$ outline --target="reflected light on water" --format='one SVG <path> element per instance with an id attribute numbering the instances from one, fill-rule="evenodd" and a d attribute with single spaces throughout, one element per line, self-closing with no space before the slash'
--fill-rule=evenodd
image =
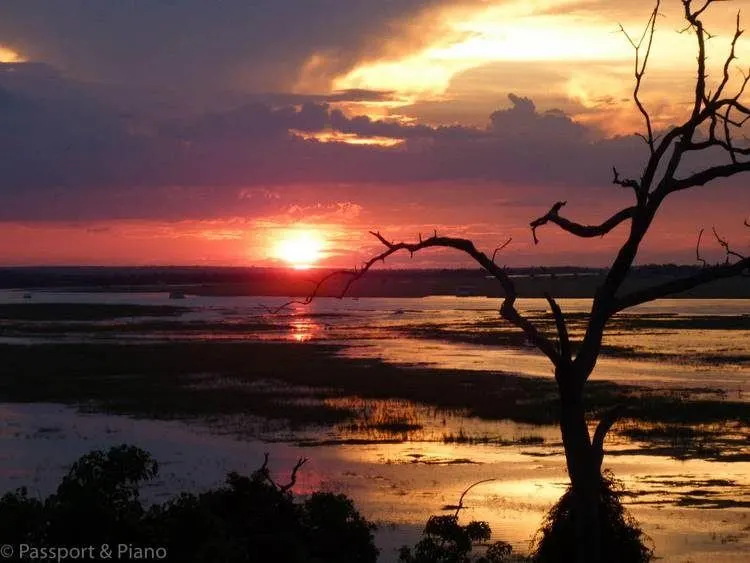
<path id="1" fill-rule="evenodd" d="M 300 343 L 309 341 L 317 337 L 322 329 L 321 325 L 308 318 L 294 319 L 290 324 L 290 339 Z"/>

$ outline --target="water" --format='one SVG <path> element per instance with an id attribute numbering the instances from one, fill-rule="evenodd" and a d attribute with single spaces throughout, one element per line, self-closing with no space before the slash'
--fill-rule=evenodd
<path id="1" fill-rule="evenodd" d="M 393 561 L 398 544 L 413 542 L 428 516 L 447 504 L 454 504 L 467 485 L 486 478 L 496 479 L 471 491 L 462 518 L 488 520 L 497 539 L 507 540 L 523 552 L 546 511 L 565 489 L 565 465 L 556 429 L 451 416 L 438 420 L 408 404 L 424 424 L 425 432 L 406 442 L 299 448 L 287 443 L 264 443 L 239 437 L 197 421 L 163 422 L 76 412 L 67 406 L 1 404 L 0 408 L 1 486 L 5 489 L 28 484 L 40 495 L 48 494 L 67 466 L 89 449 L 131 442 L 152 451 L 164 468 L 160 481 L 148 490 L 148 498 L 159 500 L 179 491 L 218 485 L 228 470 L 251 471 L 260 464 L 263 452 L 271 451 L 273 468 L 280 479 L 301 455 L 312 459 L 300 476 L 298 491 L 302 493 L 321 488 L 349 493 L 367 517 L 382 523 L 378 538 L 384 561 Z M 544 377 L 552 375 L 547 360 L 530 347 L 490 346 L 486 340 L 506 338 L 508 329 L 498 324 L 497 300 L 482 298 L 365 299 L 351 300 L 318 299 L 309 307 L 294 305 L 279 313 L 268 313 L 284 300 L 249 297 L 191 297 L 181 301 L 169 300 L 166 294 L 63 293 L 37 292 L 30 301 L 17 292 L 0 292 L 0 302 L 158 304 L 191 307 L 184 316 L 159 319 L 176 325 L 154 328 L 145 317 L 89 323 L 90 329 L 33 332 L 41 323 L 26 323 L 27 331 L 4 332 L 3 342 L 23 344 L 46 341 L 102 340 L 267 340 L 341 343 L 343 356 L 378 358 L 396 364 L 499 371 Z M 657 546 L 657 554 L 665 561 L 745 562 L 750 554 L 749 525 L 746 508 L 750 503 L 750 461 L 723 462 L 694 459 L 679 461 L 663 455 L 614 455 L 619 451 L 634 449 L 633 441 L 615 438 L 605 462 L 632 495 L 627 504 Z M 597 379 L 662 387 L 708 387 L 722 389 L 732 398 L 746 399 L 750 377 L 750 332 L 743 328 L 639 327 L 634 329 L 616 325 L 605 343 L 630 352 L 602 357 L 595 373 Z M 689 319 L 750 315 L 750 300 L 662 300 L 633 310 L 634 319 Z M 489 429 L 508 438 L 511 445 L 449 444 L 434 439 L 435 433 L 461 430 L 479 433 Z M 518 308 L 542 321 L 545 300 L 520 300 Z M 560 303 L 566 313 L 586 312 L 590 300 L 562 299 Z M 544 443 L 519 443 L 519 437 L 544 437 Z M 479 343 L 462 339 L 479 331 L 486 337 Z M 573 321 L 570 332 L 576 337 L 581 328 Z M 713 505 L 696 503 L 708 499 Z"/>
<path id="2" fill-rule="evenodd" d="M 176 322 L 221 322 L 210 330 L 153 332 L 114 334 L 115 339 L 195 339 L 315 341 L 345 344 L 344 356 L 376 358 L 396 364 L 477 370 L 489 370 L 548 377 L 553 373 L 547 358 L 531 347 L 513 348 L 463 342 L 439 338 L 420 338 L 412 334 L 426 327 L 438 326 L 445 332 L 489 331 L 486 326 L 495 324 L 500 333 L 519 332 L 498 317 L 499 300 L 480 297 L 373 298 L 345 299 L 319 298 L 309 305 L 293 304 L 280 312 L 270 312 L 287 302 L 281 298 L 189 296 L 186 300 L 169 300 L 167 293 L 70 293 L 38 292 L 33 295 L 33 303 L 100 303 L 187 306 L 192 310 Z M 594 374 L 595 379 L 664 387 L 717 387 L 742 398 L 750 389 L 750 330 L 650 329 L 618 329 L 608 331 L 604 343 L 633 350 L 637 357 L 619 358 L 603 355 Z M 647 315 L 654 318 L 732 317 L 750 314 L 750 299 L 666 299 L 638 306 L 617 319 Z M 545 299 L 520 299 L 517 308 L 532 317 L 541 317 L 548 307 Z M 564 313 L 586 313 L 590 308 L 590 299 L 559 299 Z M 20 291 L 0 291 L 0 303 L 27 302 Z M 253 322 L 264 325 L 263 329 L 229 330 L 234 325 Z M 5 337 L 2 342 L 31 342 L 51 339 L 47 334 L 43 337 L 16 339 Z M 62 335 L 58 336 L 67 340 L 85 339 L 85 335 Z M 118 322 L 124 325 L 138 323 L 144 319 L 125 319 Z M 581 331 L 571 324 L 571 337 L 579 336 Z"/>

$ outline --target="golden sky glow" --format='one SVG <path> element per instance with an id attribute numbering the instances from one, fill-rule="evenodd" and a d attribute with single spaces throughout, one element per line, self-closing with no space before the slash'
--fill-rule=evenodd
<path id="1" fill-rule="evenodd" d="M 385 137 L 369 137 L 361 136 L 351 133 L 345 133 L 338 131 L 308 132 L 293 130 L 289 131 L 305 139 L 313 139 L 322 142 L 341 142 L 354 145 L 374 145 L 386 147 L 392 147 L 403 143 L 404 140 Z"/>
<path id="2" fill-rule="evenodd" d="M 503 63 L 549 63 L 548 67 L 568 77 L 556 84 L 543 84 L 545 77 L 536 79 L 549 98 L 568 99 L 568 107 L 562 108 L 583 121 L 599 124 L 606 134 L 629 134 L 640 124 L 631 101 L 634 51 L 619 29 L 620 22 L 632 37 L 639 38 L 652 7 L 652 2 L 635 2 L 625 7 L 603 6 L 601 2 L 517 1 L 498 4 L 480 4 L 458 18 L 454 9 L 445 9 L 439 17 L 446 32 L 436 35 L 433 42 L 420 50 L 364 62 L 332 82 L 335 89 L 356 88 L 393 91 L 400 95 L 419 100 L 449 101 L 468 70 Z M 676 33 L 684 24 L 679 3 L 663 5 L 649 67 L 642 93 L 643 100 L 657 108 L 656 125 L 671 123 L 684 101 L 673 96 L 674 91 L 685 92 L 694 74 L 695 58 L 684 54 L 696 52 L 695 37 L 689 33 Z M 739 5 L 731 10 L 716 10 L 708 21 L 714 36 L 709 43 L 711 75 L 719 76 L 733 30 L 734 18 Z M 498 71 L 496 78 L 499 89 L 529 95 Z M 744 39 L 738 44 L 738 55 L 742 61 L 748 54 L 748 41 Z M 537 98 L 538 105 L 545 109 L 545 100 Z M 498 94 L 495 99 L 502 100 L 505 96 Z"/>
<path id="3" fill-rule="evenodd" d="M 410 53 L 400 58 L 376 61 L 361 65 L 333 83 L 336 88 L 363 88 L 395 90 L 401 92 L 442 94 L 447 88 L 452 78 L 460 72 L 495 61 L 582 60 L 629 60 L 632 52 L 623 37 L 614 32 L 616 25 L 613 21 L 564 15 L 544 16 L 533 15 L 534 4 L 525 2 L 479 9 L 465 20 L 445 22 L 449 34 L 436 39 L 434 44 L 417 53 Z"/>
<path id="4" fill-rule="evenodd" d="M 8 47 L 4 46 L 0 43 L 0 63 L 13 63 L 24 62 L 26 59 L 21 55 Z"/>

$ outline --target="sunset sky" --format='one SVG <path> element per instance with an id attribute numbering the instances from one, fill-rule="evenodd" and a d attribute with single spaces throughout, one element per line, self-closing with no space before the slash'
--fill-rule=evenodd
<path id="1" fill-rule="evenodd" d="M 633 51 L 618 25 L 639 36 L 654 4 L 649 0 L 571 0 L 176 0 L 172 1 L 4 0 L 0 12 L 0 264 L 134 264 L 276 265 L 293 254 L 302 265 L 352 266 L 379 249 L 367 232 L 376 228 L 392 239 L 416 239 L 420 232 L 470 237 L 488 251 L 513 236 L 500 261 L 509 265 L 606 265 L 623 234 L 622 227 L 601 240 L 582 241 L 549 227 L 540 232 L 541 245 L 534 247 L 527 224 L 559 200 L 567 200 L 566 215 L 582 222 L 599 222 L 632 200 L 632 194 L 611 184 L 613 164 L 625 175 L 639 176 L 647 148 L 633 133 L 643 128 L 632 101 Z M 645 243 L 639 262 L 694 262 L 697 230 L 714 226 L 743 251 L 750 243 L 743 221 L 750 215 L 750 174 L 670 198 Z M 695 37 L 683 29 L 681 2 L 665 0 L 642 96 L 660 128 L 676 122 L 686 113 L 695 74 Z M 718 3 L 704 19 L 714 37 L 709 43 L 712 76 L 720 74 L 739 8 L 750 14 L 750 0 Z M 434 252 L 393 261 L 390 266 L 472 266 L 457 255 Z M 750 68 L 750 39 L 743 37 L 737 46 L 742 68 Z"/>

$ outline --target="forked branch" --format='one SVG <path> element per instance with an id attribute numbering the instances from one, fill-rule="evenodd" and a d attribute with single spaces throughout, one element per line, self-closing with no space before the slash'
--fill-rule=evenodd
<path id="1" fill-rule="evenodd" d="M 268 467 L 269 455 L 266 451 L 264 454 L 264 461 L 261 467 L 255 471 L 255 474 L 264 480 L 281 493 L 286 493 L 296 485 L 297 474 L 303 465 L 309 461 L 308 458 L 299 458 L 297 462 L 291 471 L 290 480 L 286 485 L 281 485 L 272 478 Z"/>
<path id="2" fill-rule="evenodd" d="M 656 19 L 658 15 L 660 6 L 660 0 L 657 0 L 655 7 L 640 38 L 637 42 L 629 35 L 622 25 L 620 25 L 620 30 L 625 36 L 635 51 L 634 64 L 634 70 L 635 84 L 633 94 L 634 101 L 638 109 L 644 118 L 646 126 L 646 135 L 638 134 L 647 144 L 652 155 L 655 153 L 655 138 L 651 119 L 649 114 L 640 98 L 640 91 L 651 51 L 655 29 Z"/>
<path id="3" fill-rule="evenodd" d="M 732 258 L 743 260 L 745 257 L 737 252 L 732 250 L 728 241 L 720 236 L 717 231 L 715 227 L 712 227 L 712 231 L 716 240 L 725 252 L 725 263 L 729 263 Z"/>

